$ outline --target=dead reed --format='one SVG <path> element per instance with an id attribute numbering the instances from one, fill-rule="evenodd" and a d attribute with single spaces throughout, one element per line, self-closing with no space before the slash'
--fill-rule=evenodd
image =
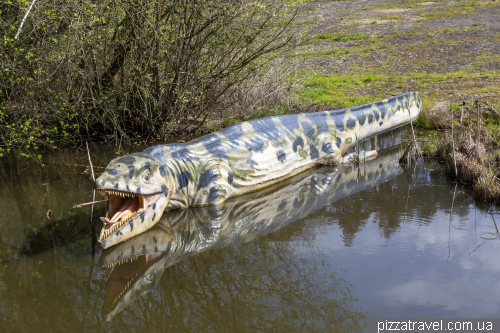
<path id="1" fill-rule="evenodd" d="M 473 107 L 466 108 L 467 114 L 463 114 L 463 103 L 460 112 L 460 126 L 457 126 L 460 130 L 445 134 L 444 138 L 437 143 L 436 155 L 438 159 L 444 162 L 446 173 L 463 183 L 471 184 L 473 188 L 473 193 L 476 199 L 487 201 L 499 201 L 500 197 L 500 174 L 492 152 L 493 140 L 489 132 L 485 127 L 480 125 L 485 121 L 484 112 L 485 108 L 480 107 L 480 102 L 476 101 Z M 456 120 L 453 107 L 451 107 L 452 123 Z"/>

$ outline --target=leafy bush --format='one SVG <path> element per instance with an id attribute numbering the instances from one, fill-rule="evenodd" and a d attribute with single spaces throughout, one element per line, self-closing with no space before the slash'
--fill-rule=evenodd
<path id="1" fill-rule="evenodd" d="M 159 139 L 165 137 L 174 126 L 186 121 L 188 116 L 203 116 L 224 109 L 233 95 L 266 70 L 274 58 L 278 56 L 292 45 L 289 32 L 296 14 L 295 7 L 286 0 L 245 1 L 241 0 L 141 0 L 67 1 L 57 0 L 36 2 L 23 27 L 18 39 L 14 38 L 31 1 L 23 0 L 9 0 L 1 7 L 0 28 L 3 38 L 0 53 L 0 155 L 4 150 L 14 147 L 30 149 L 43 145 L 54 146 L 96 137 L 123 141 Z"/>

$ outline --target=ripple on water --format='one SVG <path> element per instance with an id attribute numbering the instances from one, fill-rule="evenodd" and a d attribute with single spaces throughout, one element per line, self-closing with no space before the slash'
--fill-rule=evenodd
<path id="1" fill-rule="evenodd" d="M 485 232 L 478 236 L 482 239 L 487 240 L 494 240 L 498 239 L 498 234 L 493 233 L 489 232 Z"/>

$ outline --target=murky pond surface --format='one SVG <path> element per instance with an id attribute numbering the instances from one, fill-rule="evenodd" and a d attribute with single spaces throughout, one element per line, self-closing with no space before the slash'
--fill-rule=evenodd
<path id="1" fill-rule="evenodd" d="M 87 163 L 86 151 L 69 150 L 48 154 L 44 168 L 13 158 L 2 158 L 0 165 L 0 299 L 1 331 L 176 331 L 357 331 L 364 327 L 367 318 L 407 317 L 480 318 L 496 317 L 500 310 L 500 242 L 497 226 L 500 221 L 500 213 L 496 207 L 474 202 L 463 187 L 447 180 L 436 161 L 419 162 L 414 171 L 402 169 L 397 162 L 407 130 L 400 130 L 379 138 L 380 157 L 357 168 L 328 166 L 312 169 L 275 186 L 231 200 L 222 206 L 167 212 L 154 228 L 126 242 L 102 252 L 96 241 L 101 225 L 98 217 L 105 213 L 105 202 L 72 209 L 75 204 L 93 201 L 92 183 L 83 172 Z M 94 145 L 91 149 L 94 165 L 104 167 L 113 156 L 112 149 Z"/>

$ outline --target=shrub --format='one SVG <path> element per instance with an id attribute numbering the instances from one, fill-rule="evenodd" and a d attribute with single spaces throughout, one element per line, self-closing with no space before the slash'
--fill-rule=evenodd
<path id="1" fill-rule="evenodd" d="M 57 0 L 36 2 L 25 23 L 18 39 L 13 38 L 31 1 L 13 0 L 3 6 L 0 15 L 0 27 L 3 37 L 0 55 L 0 150 L 14 147 L 35 148 L 39 145 L 61 145 L 85 138 L 100 138 L 130 141 L 159 139 L 165 137 L 174 126 L 186 121 L 189 115 L 201 116 L 219 111 L 228 106 L 227 102 L 235 93 L 266 70 L 273 60 L 292 45 L 289 32 L 297 11 L 285 0 L 272 1 L 214 0 L 132 0 L 126 1 L 106 0 L 98 2 L 87 0 L 71 2 Z"/>

